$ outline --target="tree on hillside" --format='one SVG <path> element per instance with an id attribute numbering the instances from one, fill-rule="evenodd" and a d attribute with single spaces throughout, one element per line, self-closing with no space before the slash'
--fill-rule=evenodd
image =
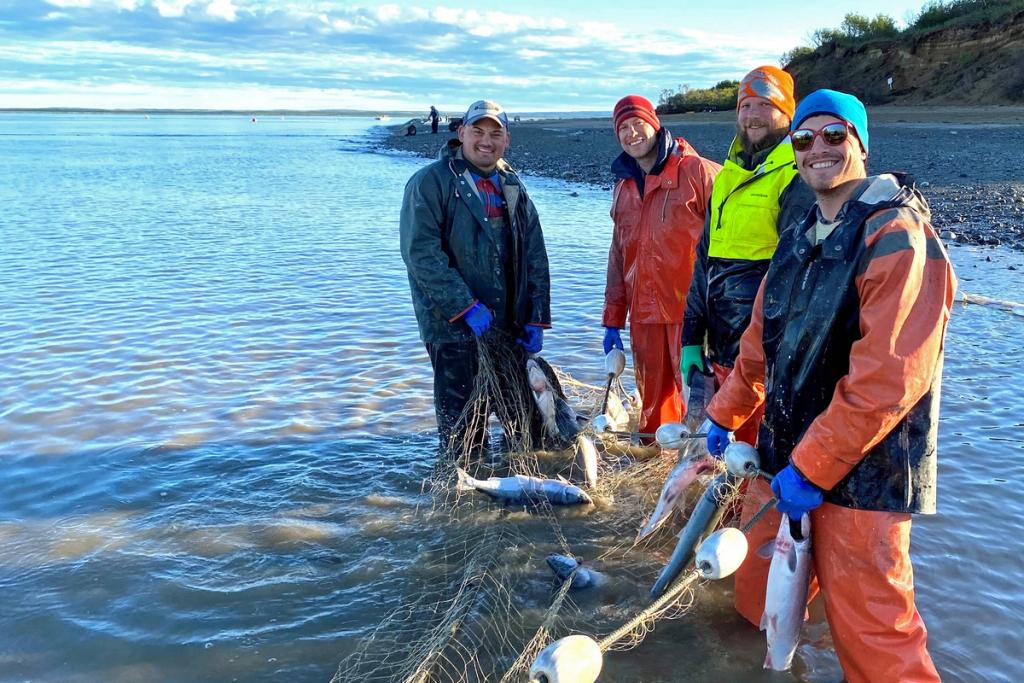
<path id="1" fill-rule="evenodd" d="M 811 33 L 810 39 L 815 48 L 830 44 L 848 45 L 876 39 L 891 39 L 899 36 L 900 32 L 894 19 L 884 14 L 879 14 L 873 18 L 853 13 L 848 13 L 838 29 L 819 29 Z"/>
<path id="2" fill-rule="evenodd" d="M 884 14 L 879 14 L 873 18 L 851 13 L 845 16 L 840 28 L 845 37 L 856 40 L 868 40 L 880 38 L 894 38 L 899 35 L 899 30 L 894 19 Z"/>
<path id="3" fill-rule="evenodd" d="M 739 82 L 735 80 L 724 80 L 707 89 L 692 89 L 686 84 L 678 85 L 678 91 L 673 93 L 670 89 L 663 90 L 657 109 L 658 113 L 674 113 L 694 111 L 721 110 L 731 109 L 735 105 Z"/>

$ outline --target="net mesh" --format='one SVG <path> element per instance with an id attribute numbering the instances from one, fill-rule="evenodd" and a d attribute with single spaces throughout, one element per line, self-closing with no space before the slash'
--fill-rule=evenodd
<path id="1" fill-rule="evenodd" d="M 661 456 L 658 447 L 639 446 L 628 433 L 598 435 L 585 428 L 583 434 L 596 442 L 600 454 L 598 484 L 590 490 L 596 505 L 554 506 L 545 502 L 529 506 L 504 506 L 480 493 L 458 489 L 456 467 L 468 469 L 477 477 L 517 474 L 549 478 L 574 474 L 575 447 L 544 451 L 529 426 L 537 423 L 537 408 L 529 392 L 501 392 L 510 385 L 528 386 L 522 356 L 504 340 L 485 335 L 479 343 L 479 370 L 471 401 L 461 419 L 464 433 L 485 435 L 449 445 L 438 460 L 429 482 L 431 503 L 418 511 L 409 523 L 444 532 L 431 535 L 399 606 L 391 610 L 340 664 L 332 681 L 385 681 L 473 683 L 486 681 L 523 682 L 536 655 L 551 642 L 571 633 L 616 635 L 602 642 L 602 649 L 629 649 L 641 641 L 658 619 L 679 617 L 689 609 L 698 582 L 690 581 L 661 604 L 651 604 L 647 592 L 675 544 L 674 534 L 665 528 L 645 539 L 641 553 L 632 546 L 636 531 L 657 500 L 662 482 L 675 463 L 675 458 Z M 634 587 L 599 609 L 580 610 L 569 590 L 571 581 L 557 582 L 543 560 L 550 553 L 588 557 L 617 582 Z M 554 367 L 557 389 L 580 415 L 591 416 L 600 409 L 606 388 L 583 384 Z M 489 436 L 492 455 L 482 448 Z M 701 448 L 699 439 L 686 448 Z"/>

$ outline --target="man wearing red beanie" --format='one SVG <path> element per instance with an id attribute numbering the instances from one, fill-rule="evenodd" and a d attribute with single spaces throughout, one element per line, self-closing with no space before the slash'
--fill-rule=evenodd
<path id="1" fill-rule="evenodd" d="M 680 421 L 684 412 L 680 399 L 682 381 L 679 372 L 682 324 L 696 248 L 706 216 L 713 180 L 720 166 L 699 156 L 686 139 L 674 137 L 662 126 L 652 102 L 636 94 L 621 98 L 613 110 L 613 126 L 623 151 L 611 166 L 616 179 L 611 210 L 614 227 L 608 262 L 603 320 L 605 354 L 613 348 L 623 348 L 619 330 L 624 327 L 628 316 L 635 374 L 643 405 L 638 428 L 641 433 L 653 433 L 663 423 Z"/>

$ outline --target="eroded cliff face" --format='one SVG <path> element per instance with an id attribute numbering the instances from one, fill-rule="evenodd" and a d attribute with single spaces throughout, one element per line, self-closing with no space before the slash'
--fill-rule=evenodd
<path id="1" fill-rule="evenodd" d="M 1024 102 L 1024 12 L 1019 12 L 997 23 L 946 29 L 918 38 L 889 43 L 874 43 L 854 48 L 824 46 L 808 56 L 791 62 L 786 68 L 795 76 L 798 98 L 818 88 L 830 88 L 853 93 L 869 104 L 897 103 L 910 104 L 1007 104 Z M 892 76 L 891 90 L 887 81 Z"/>

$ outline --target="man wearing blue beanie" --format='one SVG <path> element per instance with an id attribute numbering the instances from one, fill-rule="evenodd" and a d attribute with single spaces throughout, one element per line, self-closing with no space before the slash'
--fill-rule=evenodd
<path id="1" fill-rule="evenodd" d="M 800 178 L 815 192 L 816 202 L 805 219 L 784 232 L 756 298 L 751 324 L 743 334 L 735 369 L 709 406 L 708 414 L 719 427 L 709 431 L 709 450 L 722 439 L 715 429 L 735 429 L 763 404 L 765 412 L 757 444 L 763 470 L 774 476 L 770 487 L 762 479 L 750 483 L 742 514 L 745 521 L 775 494 L 778 510 L 761 518 L 746 535 L 752 548 L 771 542 L 780 526 L 809 515 L 814 568 L 845 680 L 851 683 L 894 681 L 936 682 L 940 680 L 927 650 L 927 632 L 915 604 L 909 547 L 912 514 L 936 512 L 937 430 L 944 336 L 957 284 L 947 254 L 931 224 L 926 201 L 903 174 L 866 175 L 869 140 L 866 110 L 854 95 L 822 89 L 807 96 L 795 110 L 790 135 Z M 736 578 L 768 585 L 769 561 L 751 553 Z M 765 667 L 786 668 L 792 653 L 789 658 L 768 656 Z"/>

